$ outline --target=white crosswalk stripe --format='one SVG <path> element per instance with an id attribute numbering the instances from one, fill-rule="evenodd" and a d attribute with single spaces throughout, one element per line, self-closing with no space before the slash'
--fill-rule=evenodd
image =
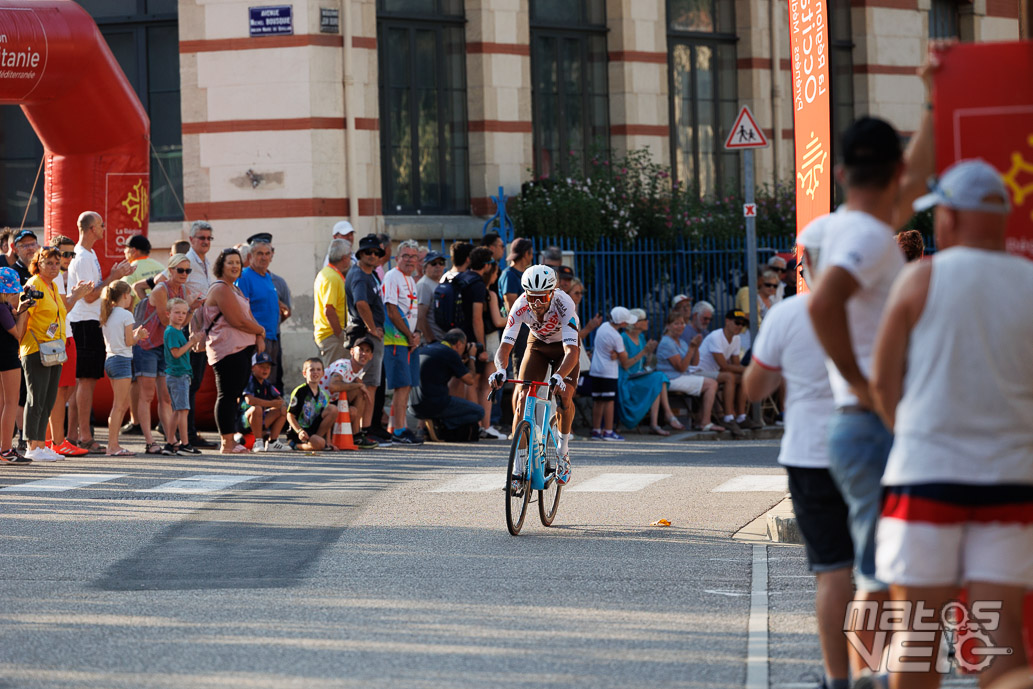
<path id="1" fill-rule="evenodd" d="M 190 494 L 201 494 L 221 491 L 243 482 L 261 478 L 261 476 L 253 475 L 198 474 L 188 477 L 171 481 L 148 489 L 138 491 L 145 493 L 167 493 Z"/>
<path id="2" fill-rule="evenodd" d="M 427 492 L 487 492 L 503 489 L 505 481 L 503 473 L 471 473 L 452 480 L 432 489 Z"/>
<path id="3" fill-rule="evenodd" d="M 49 478 L 11 486 L 3 487 L 0 491 L 7 492 L 63 492 L 113 480 L 124 476 L 124 474 L 110 474 L 83 473 L 79 474 L 65 474 Z"/>
<path id="4" fill-rule="evenodd" d="M 648 486 L 671 476 L 670 474 L 643 474 L 621 473 L 605 473 L 581 483 L 574 483 L 566 490 L 570 492 L 636 492 Z"/>
<path id="5" fill-rule="evenodd" d="M 788 483 L 786 474 L 765 474 L 761 475 L 741 475 L 728 480 L 715 488 L 710 492 L 777 492 L 786 493 L 788 489 Z"/>
<path id="6" fill-rule="evenodd" d="M 580 483 L 574 483 L 565 490 L 572 492 L 633 492 L 641 490 L 651 484 L 669 477 L 671 474 L 649 474 L 605 473 Z M 428 490 L 428 492 L 465 492 L 472 493 L 498 491 L 504 487 L 504 475 L 497 473 L 472 473 L 449 481 Z"/>

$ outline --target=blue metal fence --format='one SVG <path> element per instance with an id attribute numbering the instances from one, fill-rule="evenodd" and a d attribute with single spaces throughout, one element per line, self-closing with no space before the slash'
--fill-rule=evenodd
<path id="1" fill-rule="evenodd" d="M 687 293 L 693 301 L 706 300 L 714 305 L 719 315 L 732 307 L 736 292 L 747 280 L 744 238 L 716 239 L 679 239 L 674 245 L 645 239 L 628 246 L 616 241 L 604 239 L 594 246 L 582 247 L 578 241 L 567 237 L 534 238 L 536 258 L 545 247 L 557 246 L 565 252 L 564 263 L 572 263 L 575 274 L 585 284 L 585 293 L 580 310 L 581 319 L 587 319 L 598 313 L 606 314 L 616 305 L 645 310 L 650 320 L 649 336 L 659 338 L 673 296 Z M 792 237 L 760 237 L 758 241 L 758 263 L 764 263 L 775 253 L 792 252 L 796 240 Z M 429 247 L 448 255 L 452 240 L 433 241 Z"/>

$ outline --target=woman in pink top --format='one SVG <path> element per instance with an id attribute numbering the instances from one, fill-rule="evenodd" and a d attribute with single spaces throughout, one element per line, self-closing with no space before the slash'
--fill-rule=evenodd
<path id="1" fill-rule="evenodd" d="M 209 364 L 214 369 L 217 394 L 215 405 L 216 424 L 222 439 L 221 452 L 228 454 L 249 452 L 246 448 L 236 443 L 233 438 L 239 407 L 239 399 L 250 377 L 252 355 L 264 349 L 264 329 L 252 316 L 248 301 L 233 283 L 241 274 L 243 263 L 240 253 L 233 247 L 220 252 L 213 265 L 213 274 L 217 279 L 211 283 L 204 306 L 203 322 L 207 324 L 206 350 Z"/>

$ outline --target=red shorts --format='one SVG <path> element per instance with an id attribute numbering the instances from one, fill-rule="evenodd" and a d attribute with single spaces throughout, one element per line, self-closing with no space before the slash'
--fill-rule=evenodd
<path id="1" fill-rule="evenodd" d="M 62 364 L 62 369 L 59 381 L 59 387 L 70 387 L 75 385 L 76 381 L 76 351 L 74 338 L 70 336 L 66 338 L 66 347 L 67 361 Z"/>

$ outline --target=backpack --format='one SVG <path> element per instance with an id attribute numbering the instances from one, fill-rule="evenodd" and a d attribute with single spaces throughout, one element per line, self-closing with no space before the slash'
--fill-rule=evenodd
<path id="1" fill-rule="evenodd" d="M 434 290 L 433 315 L 436 324 L 444 332 L 454 328 L 463 328 L 465 321 L 462 292 L 469 283 L 469 278 L 464 278 L 465 272 L 453 276 L 437 285 Z"/>

